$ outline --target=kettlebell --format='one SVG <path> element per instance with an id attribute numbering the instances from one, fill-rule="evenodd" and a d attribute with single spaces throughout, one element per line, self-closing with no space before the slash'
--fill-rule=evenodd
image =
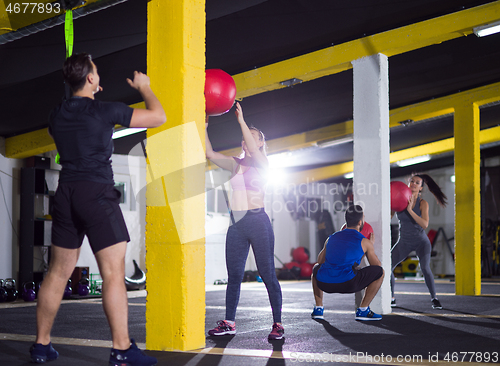
<path id="1" fill-rule="evenodd" d="M 5 288 L 7 294 L 6 301 L 8 302 L 12 302 L 17 300 L 18 296 L 18 292 L 16 288 L 15 280 L 11 278 L 9 278 L 4 280 L 4 290 Z"/>
<path id="2" fill-rule="evenodd" d="M 35 290 L 36 299 L 38 296 L 38 294 L 40 290 L 41 285 L 43 281 L 39 281 L 36 285 Z"/>
<path id="3" fill-rule="evenodd" d="M 2 303 L 6 301 L 7 299 L 7 293 L 4 287 L 4 280 L 2 279 L 0 279 L 0 303 Z"/>
<path id="4" fill-rule="evenodd" d="M 26 282 L 23 284 L 22 297 L 25 302 L 29 302 L 34 301 L 36 297 L 35 288 L 35 283 L 33 282 Z"/>
<path id="5" fill-rule="evenodd" d="M 86 296 L 89 294 L 90 290 L 89 286 L 89 282 L 87 278 L 83 278 L 79 281 L 78 288 L 78 294 L 81 296 Z"/>
<path id="6" fill-rule="evenodd" d="M 69 279 L 66 286 L 64 293 L 63 298 L 67 299 L 71 297 L 72 292 L 71 279 Z"/>

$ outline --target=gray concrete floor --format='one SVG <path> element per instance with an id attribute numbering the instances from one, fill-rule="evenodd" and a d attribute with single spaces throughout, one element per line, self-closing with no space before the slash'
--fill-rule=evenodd
<path id="1" fill-rule="evenodd" d="M 444 310 L 432 310 L 427 288 L 423 282 L 398 280 L 396 284 L 397 307 L 379 322 L 360 322 L 354 320 L 354 295 L 325 294 L 325 320 L 319 321 L 310 319 L 313 301 L 310 281 L 289 282 L 282 280 L 284 340 L 271 342 L 267 340 L 273 320 L 264 284 L 255 282 L 243 284 L 237 314 L 237 332 L 236 336 L 206 337 L 206 348 L 190 352 L 146 352 L 158 358 L 160 365 L 289 365 L 318 363 L 327 364 L 406 364 L 429 365 L 448 364 L 463 360 L 468 365 L 473 361 L 500 360 L 500 282 L 490 281 L 482 283 L 482 296 L 455 296 L 453 282 L 449 280 L 436 280 L 436 289 Z M 52 333 L 54 346 L 60 353 L 60 358 L 49 365 L 107 365 L 110 334 L 99 299 L 88 301 L 68 300 L 62 305 Z M 18 302 L 0 304 L 0 365 L 16 366 L 29 364 L 28 350 L 35 333 L 35 304 Z M 129 299 L 130 333 L 138 343 L 145 343 L 145 298 L 143 292 L 137 292 Z M 217 321 L 224 317 L 225 286 L 207 286 L 206 299 L 206 330 L 213 328 Z"/>

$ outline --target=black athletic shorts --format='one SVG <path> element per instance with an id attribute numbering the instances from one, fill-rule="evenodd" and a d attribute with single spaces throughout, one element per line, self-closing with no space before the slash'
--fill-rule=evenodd
<path id="1" fill-rule="evenodd" d="M 368 285 L 377 280 L 383 275 L 383 270 L 381 266 L 371 265 L 357 270 L 355 277 L 348 281 L 340 283 L 327 283 L 316 280 L 319 288 L 323 291 L 327 293 L 354 293 L 366 288 Z M 321 264 L 316 264 L 313 269 L 313 275 L 315 279 Z"/>
<path id="2" fill-rule="evenodd" d="M 131 241 L 128 232 L 119 204 L 120 193 L 113 185 L 86 181 L 60 182 L 53 201 L 52 245 L 75 250 L 81 246 L 85 235 L 87 235 L 90 245 L 94 253 L 105 248 L 124 241 Z"/>

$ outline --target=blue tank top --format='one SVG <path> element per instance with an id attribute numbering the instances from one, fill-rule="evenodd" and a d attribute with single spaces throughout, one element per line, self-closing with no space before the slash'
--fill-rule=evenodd
<path id="1" fill-rule="evenodd" d="M 425 234 L 424 230 L 411 216 L 408 212 L 406 208 L 404 210 L 396 213 L 397 217 L 399 221 L 399 225 L 400 237 L 404 237 L 419 236 L 423 233 Z M 413 211 L 421 218 L 420 202 L 422 198 L 418 197 L 417 198 Z"/>
<path id="2" fill-rule="evenodd" d="M 342 283 L 350 280 L 355 277 L 356 273 L 355 269 L 361 262 L 362 258 L 365 254 L 361 245 L 361 242 L 364 237 L 361 233 L 353 229 L 346 229 L 332 234 L 329 238 L 326 247 L 325 263 L 323 263 L 317 273 L 317 280 L 326 283 Z"/>

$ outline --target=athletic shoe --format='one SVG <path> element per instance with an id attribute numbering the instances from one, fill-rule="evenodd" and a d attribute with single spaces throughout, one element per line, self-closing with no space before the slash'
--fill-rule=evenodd
<path id="1" fill-rule="evenodd" d="M 381 320 L 382 316 L 373 312 L 369 307 L 364 311 L 360 310 L 359 308 L 357 309 L 355 318 L 356 320 L 367 321 L 374 321 Z"/>
<path id="2" fill-rule="evenodd" d="M 131 339 L 131 345 L 129 349 L 125 350 L 121 350 L 111 349 L 111 352 L 109 360 L 109 366 L 152 366 L 157 364 L 157 359 L 153 357 L 148 356 L 141 351 L 136 345 L 134 339 Z"/>
<path id="3" fill-rule="evenodd" d="M 391 307 L 397 307 L 396 301 L 397 300 L 393 299 L 391 301 Z"/>
<path id="4" fill-rule="evenodd" d="M 32 363 L 46 363 L 47 361 L 51 361 L 57 359 L 60 354 L 53 348 L 51 343 L 45 346 L 41 344 L 37 343 L 31 346 L 30 351 L 31 359 Z"/>
<path id="5" fill-rule="evenodd" d="M 217 322 L 218 326 L 213 329 L 209 330 L 208 333 L 210 336 L 214 336 L 231 335 L 236 333 L 235 326 L 236 325 L 231 325 L 230 323 L 225 320 L 222 320 Z"/>
<path id="6" fill-rule="evenodd" d="M 432 304 L 432 308 L 435 309 L 443 309 L 443 308 L 438 299 L 436 298 L 435 298 L 431 300 Z"/>
<path id="7" fill-rule="evenodd" d="M 311 317 L 314 319 L 324 319 L 323 312 L 324 314 L 324 309 L 323 307 L 315 306 L 312 313 L 311 312 Z"/>
<path id="8" fill-rule="evenodd" d="M 278 340 L 283 338 L 284 334 L 284 329 L 282 325 L 278 323 L 274 323 L 272 327 L 272 330 L 268 337 L 269 340 Z"/>

